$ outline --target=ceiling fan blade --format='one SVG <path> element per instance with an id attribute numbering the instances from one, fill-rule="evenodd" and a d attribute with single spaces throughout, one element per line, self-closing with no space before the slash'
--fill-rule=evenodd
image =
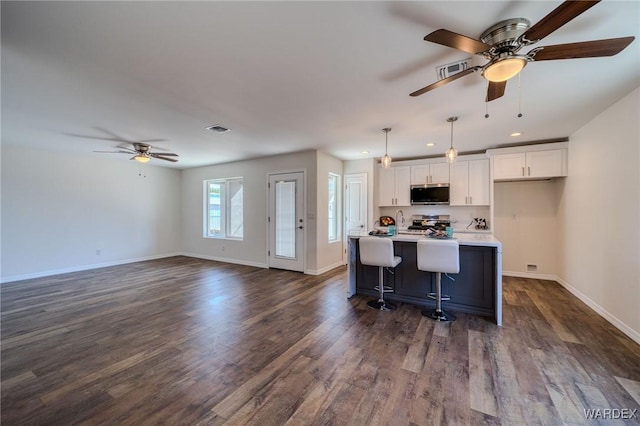
<path id="1" fill-rule="evenodd" d="M 600 0 L 591 1 L 583 0 L 577 1 L 566 1 L 564 2 L 521 35 L 521 39 L 531 42 L 535 42 L 542 39 L 598 3 Z"/>
<path id="2" fill-rule="evenodd" d="M 137 153 L 137 151 L 133 149 L 126 146 L 118 145 L 117 148 L 124 150 L 130 153 Z"/>
<path id="3" fill-rule="evenodd" d="M 486 102 L 490 102 L 503 96 L 505 92 L 507 80 L 502 82 L 489 82 L 486 99 Z"/>
<path id="4" fill-rule="evenodd" d="M 491 46 L 478 40 L 444 29 L 440 29 L 431 33 L 424 37 L 424 40 L 450 47 L 469 53 L 476 54 L 489 50 Z"/>
<path id="5" fill-rule="evenodd" d="M 541 47 L 533 50 L 529 56 L 536 61 L 578 58 L 599 57 L 611 56 L 615 55 L 627 47 L 635 38 L 634 36 L 625 37 L 564 44 L 547 46 Z"/>
<path id="6" fill-rule="evenodd" d="M 163 160 L 172 162 L 176 162 L 179 160 L 172 158 L 170 158 L 158 155 L 159 154 L 150 154 L 150 156 L 154 158 Z"/>
<path id="7" fill-rule="evenodd" d="M 118 151 L 94 151 L 92 152 L 101 153 L 118 153 L 131 154 L 131 152 L 120 150 Z"/>
<path id="8" fill-rule="evenodd" d="M 444 79 L 442 79 L 430 85 L 416 91 L 410 94 L 410 96 L 415 97 L 437 88 L 460 78 L 467 75 L 472 73 L 482 68 L 481 66 L 476 66 L 471 68 L 470 68 L 459 73 L 453 75 Z"/>
<path id="9" fill-rule="evenodd" d="M 174 153 L 162 152 L 154 152 L 150 154 L 154 156 L 158 155 L 163 156 L 173 156 L 178 157 L 179 155 Z"/>

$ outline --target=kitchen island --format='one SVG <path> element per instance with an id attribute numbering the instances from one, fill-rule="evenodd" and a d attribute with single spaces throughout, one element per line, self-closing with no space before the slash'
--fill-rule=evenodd
<path id="1" fill-rule="evenodd" d="M 493 317 L 497 325 L 502 326 L 502 245 L 492 234 L 454 233 L 453 238 L 460 243 L 460 273 L 450 275 L 455 281 L 450 280 L 443 273 L 442 282 L 443 294 L 451 295 L 451 300 L 443 303 L 445 310 Z M 421 271 L 417 269 L 417 241 L 428 237 L 421 235 L 405 235 L 401 234 L 391 237 L 386 236 L 377 238 L 390 238 L 394 244 L 395 255 L 402 257 L 402 262 L 392 272 L 385 270 L 385 284 L 395 288 L 395 292 L 384 294 L 387 300 L 413 304 L 423 307 L 435 307 L 435 302 L 426 295 L 435 291 L 435 273 Z M 349 251 L 348 272 L 349 282 L 348 297 L 358 294 L 377 297 L 378 267 L 362 265 L 359 257 L 358 240 L 367 234 L 349 235 Z"/>

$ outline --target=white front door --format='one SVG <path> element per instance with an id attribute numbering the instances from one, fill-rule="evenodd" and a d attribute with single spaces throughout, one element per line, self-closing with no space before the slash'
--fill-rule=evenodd
<path id="1" fill-rule="evenodd" d="M 305 233 L 304 212 L 304 172 L 295 172 L 294 173 L 274 174 L 269 175 L 269 267 L 295 271 L 304 272 L 304 237 Z"/>
<path id="2" fill-rule="evenodd" d="M 344 205 L 344 229 L 345 234 L 343 251 L 346 253 L 348 241 L 348 235 L 361 232 L 368 230 L 367 219 L 368 215 L 367 200 L 367 174 L 349 174 L 344 177 L 345 182 Z M 347 261 L 347 255 L 343 259 Z"/>

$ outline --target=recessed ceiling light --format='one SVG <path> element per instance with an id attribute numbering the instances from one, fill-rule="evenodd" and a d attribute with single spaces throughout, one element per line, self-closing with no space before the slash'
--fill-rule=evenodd
<path id="1" fill-rule="evenodd" d="M 427 147 L 432 147 L 436 145 L 435 143 L 430 143 L 432 142 L 426 144 Z"/>
<path id="2" fill-rule="evenodd" d="M 363 151 L 362 150 L 361 154 L 369 154 L 369 151 L 365 151 L 367 150 Z"/>
<path id="3" fill-rule="evenodd" d="M 215 125 L 211 125 L 206 127 L 207 130 L 210 130 L 215 132 L 222 133 L 230 131 L 230 129 L 224 127 L 216 124 Z"/>
<path id="4" fill-rule="evenodd" d="M 509 136 L 514 137 L 521 136 L 523 134 L 520 132 L 515 132 L 513 133 Z"/>

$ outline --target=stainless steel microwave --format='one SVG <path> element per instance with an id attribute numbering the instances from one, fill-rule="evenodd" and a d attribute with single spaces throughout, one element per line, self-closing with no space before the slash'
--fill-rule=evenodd
<path id="1" fill-rule="evenodd" d="M 450 197 L 449 184 L 427 184 L 423 185 L 412 185 L 410 190 L 411 200 L 411 205 L 449 205 Z"/>

